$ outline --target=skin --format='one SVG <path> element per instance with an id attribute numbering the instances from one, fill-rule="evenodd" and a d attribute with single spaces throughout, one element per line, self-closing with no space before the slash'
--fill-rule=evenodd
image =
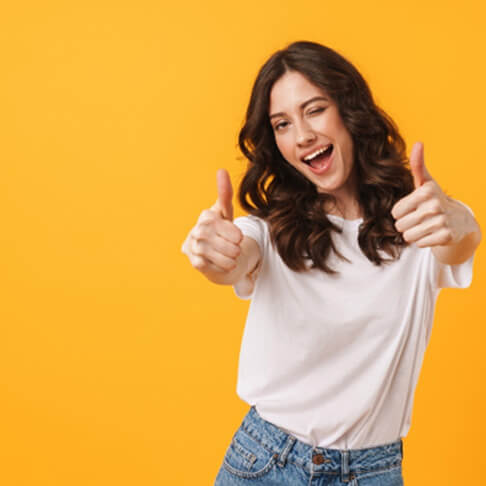
<path id="1" fill-rule="evenodd" d="M 397 202 L 392 209 L 391 213 L 395 220 L 395 228 L 402 233 L 405 240 L 420 247 L 432 247 L 433 254 L 440 262 L 448 264 L 459 264 L 470 258 L 481 241 L 482 236 L 480 228 L 474 217 L 463 205 L 446 195 L 427 170 L 424 160 L 424 146 L 420 141 L 413 146 L 410 158 L 410 162 L 415 188 L 413 192 Z"/>
<path id="2" fill-rule="evenodd" d="M 326 212 L 339 215 L 347 219 L 356 219 L 362 216 L 356 197 L 357 185 L 354 166 L 353 141 L 341 118 L 337 105 L 328 94 L 312 83 L 300 73 L 295 71 L 288 71 L 276 82 L 271 90 L 269 108 L 270 119 L 278 149 L 286 161 L 313 183 L 319 192 L 331 194 L 336 198 L 337 207 L 326 208 Z M 334 157 L 330 167 L 324 174 L 315 174 L 301 158 L 316 149 L 327 145 L 333 143 Z"/>
<path id="3" fill-rule="evenodd" d="M 318 191 L 335 195 L 337 202 L 337 208 L 326 209 L 329 214 L 339 214 L 348 220 L 362 217 L 357 201 L 357 182 L 355 177 L 352 139 L 341 118 L 336 103 L 323 91 L 298 72 L 288 71 L 274 85 L 271 91 L 269 112 L 277 146 L 285 159 L 315 185 Z M 395 204 L 391 212 L 395 220 L 395 228 L 402 233 L 405 240 L 422 248 L 430 246 L 436 259 L 447 264 L 458 264 L 467 260 L 474 252 L 481 240 L 481 232 L 477 221 L 465 207 L 446 195 L 424 166 L 423 144 L 419 142 L 414 145 L 409 159 L 416 190 Z M 317 176 L 302 160 L 302 156 L 332 142 L 335 152 L 333 161 L 329 170 Z M 314 98 L 324 96 L 327 100 Z"/>
<path id="4" fill-rule="evenodd" d="M 336 206 L 324 209 L 330 214 L 336 214 L 346 219 L 356 219 L 362 216 L 357 200 L 357 183 L 354 163 L 352 138 L 343 123 L 337 105 L 328 95 L 296 71 L 286 72 L 274 85 L 270 93 L 269 114 L 277 145 L 284 159 L 316 185 L 318 191 L 335 195 Z M 467 260 L 474 252 L 481 240 L 481 232 L 477 221 L 463 205 L 447 196 L 425 167 L 423 144 L 418 141 L 413 148 L 409 159 L 415 186 L 414 191 L 396 203 L 391 212 L 395 222 L 396 229 L 402 233 L 405 240 L 420 247 L 432 247 L 433 254 L 440 261 L 447 264 L 458 264 Z M 182 252 L 188 256 L 192 265 L 211 281 L 220 284 L 237 285 L 241 294 L 251 294 L 261 261 L 261 252 L 255 240 L 242 234 L 241 230 L 233 223 L 232 189 L 230 177 L 225 169 L 217 172 L 218 198 L 212 207 L 202 212 L 197 222 L 182 245 Z M 334 144 L 334 158 L 328 170 L 321 174 L 315 174 L 301 159 L 304 155 L 330 143 Z"/>
<path id="5" fill-rule="evenodd" d="M 252 291 L 261 259 L 260 248 L 254 239 L 243 235 L 241 231 L 233 222 L 233 207 L 232 203 L 233 191 L 229 175 L 226 170 L 220 169 L 217 173 L 217 186 L 218 198 L 211 208 L 203 210 L 196 224 L 189 233 L 182 246 L 182 252 L 188 256 L 192 265 L 211 281 L 218 284 L 232 285 L 237 284 L 241 293 L 248 295 Z"/>

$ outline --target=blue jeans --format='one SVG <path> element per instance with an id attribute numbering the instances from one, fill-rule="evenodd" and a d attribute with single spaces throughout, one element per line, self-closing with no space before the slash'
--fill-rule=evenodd
<path id="1" fill-rule="evenodd" d="M 369 448 L 343 450 L 315 447 L 301 441 L 259 416 L 255 407 L 251 407 L 231 441 L 216 479 L 215 486 L 248 486 L 252 485 L 275 486 L 403 486 L 402 468 L 403 446 L 401 437 L 395 442 Z"/>

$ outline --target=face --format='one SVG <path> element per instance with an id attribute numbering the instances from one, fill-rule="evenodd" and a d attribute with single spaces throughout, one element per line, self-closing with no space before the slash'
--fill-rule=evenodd
<path id="1" fill-rule="evenodd" d="M 323 90 L 310 82 L 300 72 L 288 71 L 273 85 L 270 95 L 269 112 L 270 120 L 277 145 L 282 155 L 286 160 L 316 186 L 318 192 L 333 194 L 343 208 L 349 205 L 355 199 L 356 189 L 352 138 L 342 121 L 336 104 Z"/>

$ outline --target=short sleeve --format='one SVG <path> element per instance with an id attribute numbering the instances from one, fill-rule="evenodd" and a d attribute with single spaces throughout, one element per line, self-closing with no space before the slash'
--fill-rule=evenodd
<path id="1" fill-rule="evenodd" d="M 265 244 L 266 229 L 264 220 L 252 215 L 237 217 L 233 222 L 242 232 L 246 236 L 253 238 L 258 244 L 263 256 Z"/>
<path id="2" fill-rule="evenodd" d="M 242 232 L 246 236 L 250 237 L 256 241 L 260 248 L 262 259 L 264 258 L 266 245 L 267 232 L 266 223 L 261 219 L 252 215 L 237 217 L 233 222 Z M 233 286 L 236 295 L 243 300 L 247 300 L 252 297 L 253 293 L 249 294 L 244 293 L 242 288 L 237 285 Z"/>
<path id="3" fill-rule="evenodd" d="M 426 249 L 430 252 L 429 257 L 431 261 L 432 272 L 431 270 L 432 285 L 436 288 L 466 288 L 470 286 L 472 281 L 474 254 L 467 260 L 461 264 L 451 265 L 442 263 L 434 256 L 430 247 Z"/>
<path id="4" fill-rule="evenodd" d="M 467 260 L 461 264 L 451 265 L 442 263 L 433 255 L 432 248 L 428 246 L 427 250 L 429 253 L 428 257 L 431 263 L 431 267 L 432 285 L 436 288 L 466 288 L 470 286 L 472 282 L 473 272 L 473 264 L 475 253 Z M 455 200 L 466 208 L 474 218 L 474 214 L 470 207 L 461 201 Z"/>

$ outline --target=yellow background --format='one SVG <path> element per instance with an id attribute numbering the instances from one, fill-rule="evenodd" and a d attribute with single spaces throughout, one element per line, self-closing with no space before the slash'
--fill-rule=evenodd
<path id="1" fill-rule="evenodd" d="M 226 166 L 236 187 L 246 166 L 235 147 L 256 71 L 271 53 L 295 40 L 313 40 L 333 47 L 355 64 L 368 81 L 379 105 L 395 119 L 410 149 L 416 139 L 424 142 L 427 168 L 446 191 L 471 206 L 480 222 L 485 216 L 484 180 L 486 175 L 485 138 L 485 11 L 481 1 L 348 2 L 252 0 L 229 5 L 225 2 L 76 1 L 5 3 L 0 18 L 0 223 L 0 412 L 0 485 L 212 485 L 231 437 L 249 408 L 235 394 L 238 354 L 248 303 L 237 299 L 231 288 L 212 285 L 191 267 L 179 247 L 201 211 L 216 200 L 216 169 Z M 484 247 L 476 253 L 473 285 L 467 290 L 446 289 L 440 295 L 433 332 L 416 393 L 412 427 L 404 443 L 404 475 L 406 485 L 437 485 L 484 484 L 485 390 Z"/>

